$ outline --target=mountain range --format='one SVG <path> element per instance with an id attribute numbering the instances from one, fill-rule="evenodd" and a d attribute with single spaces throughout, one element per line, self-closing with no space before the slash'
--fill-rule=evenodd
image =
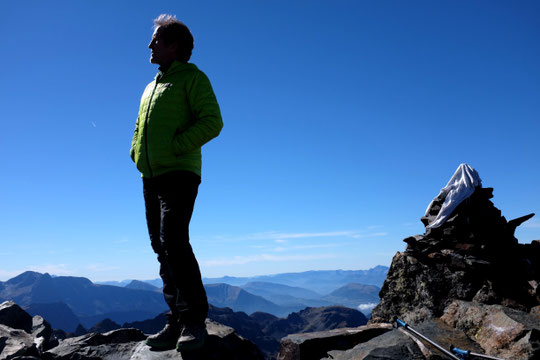
<path id="1" fill-rule="evenodd" d="M 237 277 L 203 278 L 204 284 L 219 283 L 224 283 L 236 286 L 242 286 L 252 282 L 261 282 L 286 285 L 310 290 L 319 294 L 327 294 L 341 287 L 350 283 L 356 283 L 381 287 L 386 277 L 388 271 L 388 267 L 380 265 L 367 270 L 328 270 L 310 271 L 295 273 L 283 273 L 279 274 L 250 277 Z"/>
<path id="2" fill-rule="evenodd" d="M 242 311 L 249 313 L 256 311 L 262 311 L 279 316 L 285 316 L 294 311 L 298 311 L 307 307 L 316 307 L 336 305 L 341 305 L 361 310 L 365 315 L 369 316 L 371 310 L 379 301 L 378 293 L 388 271 L 388 267 L 382 266 L 377 266 L 367 270 L 335 270 L 311 271 L 296 273 L 287 273 L 250 277 L 237 277 L 203 278 L 210 302 L 217 306 L 225 306 L 237 311 Z M 119 282 L 106 282 L 111 285 L 132 287 L 135 282 L 141 286 L 145 283 L 151 285 L 151 289 L 156 290 L 161 286 L 161 279 L 155 279 L 142 282 L 134 280 L 126 280 Z"/>
<path id="3" fill-rule="evenodd" d="M 86 278 L 62 276 L 56 277 L 46 274 L 28 271 L 5 282 L 0 282 L 0 302 L 11 300 L 28 310 L 31 315 L 39 314 L 48 319 L 54 327 L 69 331 L 73 331 L 77 321 L 88 327 L 101 320 L 108 318 L 120 323 L 137 319 L 146 319 L 151 318 L 166 310 L 167 306 L 159 292 L 95 284 Z"/>
<path id="4" fill-rule="evenodd" d="M 278 284 L 310 290 L 321 295 L 327 294 L 341 287 L 350 283 L 356 283 L 381 287 L 386 277 L 388 270 L 387 266 L 379 265 L 367 270 L 326 270 L 310 271 L 294 273 L 282 273 L 278 274 L 249 277 L 234 277 L 228 276 L 216 278 L 203 278 L 203 284 L 209 284 L 222 283 L 230 285 L 243 287 L 247 284 L 260 282 Z M 119 286 L 124 287 L 134 280 L 124 280 L 122 281 L 115 281 L 99 282 L 99 284 Z M 159 288 L 162 286 L 161 279 L 144 280 L 144 282 Z"/>
<path id="5" fill-rule="evenodd" d="M 55 276 L 29 271 L 0 284 L 0 302 L 12 299 L 33 315 L 43 315 L 55 328 L 73 332 L 80 323 L 87 329 L 107 318 L 119 324 L 150 319 L 168 309 L 159 288 L 147 282 L 134 280 L 123 282 L 124 286 L 117 286 L 93 283 L 88 279 L 79 277 Z M 263 281 L 248 281 L 239 287 L 224 283 L 205 283 L 209 303 L 217 307 L 226 307 L 249 314 L 263 312 L 276 317 L 285 317 L 289 314 L 300 311 L 308 307 L 317 307 L 335 305 L 342 305 L 358 309 L 359 305 L 375 305 L 378 301 L 378 286 L 350 282 L 325 295 L 310 289 L 297 286 Z M 221 278 L 216 280 L 234 279 L 236 283 L 248 280 L 279 280 L 291 284 L 300 283 L 301 274 L 305 274 L 309 280 L 302 283 L 309 285 L 315 281 L 316 275 L 320 275 L 319 288 L 334 288 L 343 281 L 350 279 L 376 279 L 382 271 L 386 274 L 387 268 L 379 267 L 370 270 L 354 271 L 319 271 L 248 278 Z"/>

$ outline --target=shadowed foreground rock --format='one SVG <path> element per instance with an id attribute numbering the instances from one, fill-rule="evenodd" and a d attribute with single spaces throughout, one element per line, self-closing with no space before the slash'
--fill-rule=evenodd
<path id="1" fill-rule="evenodd" d="M 58 345 L 59 341 L 53 336 L 53 330 L 50 324 L 46 321 L 41 317 L 41 316 L 37 315 L 33 317 L 32 335 L 35 344 L 40 353 L 50 349 Z"/>
<path id="2" fill-rule="evenodd" d="M 18 305 L 11 301 L 6 301 L 0 305 L 0 324 L 16 329 L 24 330 L 25 332 L 29 333 L 32 331 L 33 321 L 32 317 L 27 313 Z"/>
<path id="3" fill-rule="evenodd" d="M 0 359 L 11 359 L 17 356 L 39 356 L 39 352 L 31 335 L 20 329 L 16 329 L 0 324 Z"/>
<path id="4" fill-rule="evenodd" d="M 36 343 L 42 343 L 41 338 L 32 336 L 32 317 L 23 310 L 16 304 L 10 300 L 0 304 L 0 360 L 9 359 L 22 356 L 35 357 L 39 356 L 40 352 Z M 36 335 L 39 331 L 36 328 Z"/>
<path id="5" fill-rule="evenodd" d="M 392 331 L 378 337 L 367 342 L 360 344 L 349 350 L 343 351 L 335 350 L 328 352 L 328 357 L 322 358 L 325 360 L 338 360 L 361 359 L 367 358 L 384 359 L 398 359 L 402 360 L 415 359 L 424 359 L 424 355 L 413 339 L 409 338 L 404 332 L 398 331 Z"/>
<path id="6" fill-rule="evenodd" d="M 336 349 L 340 350 L 345 349 L 349 349 L 360 343 L 365 342 L 386 332 L 392 329 L 392 324 L 374 324 L 372 325 L 367 325 L 355 328 L 344 328 L 321 332 L 306 333 L 290 335 L 281 340 L 281 349 L 277 360 L 303 360 L 320 359 L 326 356 L 328 351 Z"/>
<path id="7" fill-rule="evenodd" d="M 207 319 L 208 336 L 206 345 L 202 349 L 188 353 L 178 352 L 174 349 L 163 351 L 154 351 L 147 346 L 144 341 L 147 336 L 137 329 L 118 329 L 103 334 L 97 333 L 91 333 L 81 336 L 58 341 L 54 339 L 52 330 L 49 324 L 37 315 L 33 319 L 16 304 L 12 302 L 5 302 L 0 305 L 2 315 L 1 319 L 11 325 L 0 324 L 0 360 L 102 360 L 153 360 L 168 359 L 191 360 L 201 359 L 210 360 L 263 360 L 261 353 L 253 343 L 237 335 L 233 329 Z"/>
<path id="8" fill-rule="evenodd" d="M 425 359 L 438 359 L 441 354 L 434 348 L 426 345 L 402 329 L 395 329 L 367 342 L 359 344 L 350 350 L 344 351 L 330 351 L 324 360 L 332 359 L 337 360 L 364 359 L 398 359 L 402 360 Z M 459 348 L 468 349 L 479 353 L 483 350 L 461 332 L 456 330 L 439 320 L 428 320 L 416 327 L 415 329 L 447 349 L 452 344 Z"/>

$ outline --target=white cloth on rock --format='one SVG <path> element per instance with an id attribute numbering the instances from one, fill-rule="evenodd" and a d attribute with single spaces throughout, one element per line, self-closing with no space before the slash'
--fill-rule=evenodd
<path id="1" fill-rule="evenodd" d="M 446 186 L 442 188 L 439 194 L 428 206 L 425 216 L 428 216 L 431 208 L 434 202 L 444 196 L 446 197 L 439 212 L 434 220 L 426 226 L 426 229 L 431 228 L 436 228 L 442 225 L 448 218 L 457 206 L 464 200 L 474 193 L 476 187 L 481 185 L 481 180 L 477 171 L 467 164 L 460 164 L 456 171 Z"/>

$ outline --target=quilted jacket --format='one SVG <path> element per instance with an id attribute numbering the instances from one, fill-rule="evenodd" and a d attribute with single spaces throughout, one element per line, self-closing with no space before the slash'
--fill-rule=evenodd
<path id="1" fill-rule="evenodd" d="M 138 169 L 145 178 L 154 177 L 175 170 L 186 170 L 201 175 L 201 146 L 220 134 L 223 125 L 219 107 L 209 80 L 206 75 L 193 64 L 175 61 L 165 73 L 159 72 L 151 83 L 147 85 L 141 99 L 139 112 L 132 140 L 130 154 Z"/>

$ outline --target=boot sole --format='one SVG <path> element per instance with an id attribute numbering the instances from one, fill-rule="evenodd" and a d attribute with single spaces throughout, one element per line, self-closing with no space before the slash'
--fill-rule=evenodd
<path id="1" fill-rule="evenodd" d="M 176 350 L 180 352 L 181 351 L 190 351 L 197 350 L 203 347 L 206 341 L 206 336 L 204 336 L 204 337 L 198 340 L 193 341 L 185 343 L 177 343 L 176 346 Z"/>
<path id="2" fill-rule="evenodd" d="M 168 343 L 164 342 L 158 342 L 148 341 L 148 339 L 145 343 L 152 348 L 157 349 L 172 349 L 175 347 L 176 343 L 176 342 L 177 341 Z"/>

